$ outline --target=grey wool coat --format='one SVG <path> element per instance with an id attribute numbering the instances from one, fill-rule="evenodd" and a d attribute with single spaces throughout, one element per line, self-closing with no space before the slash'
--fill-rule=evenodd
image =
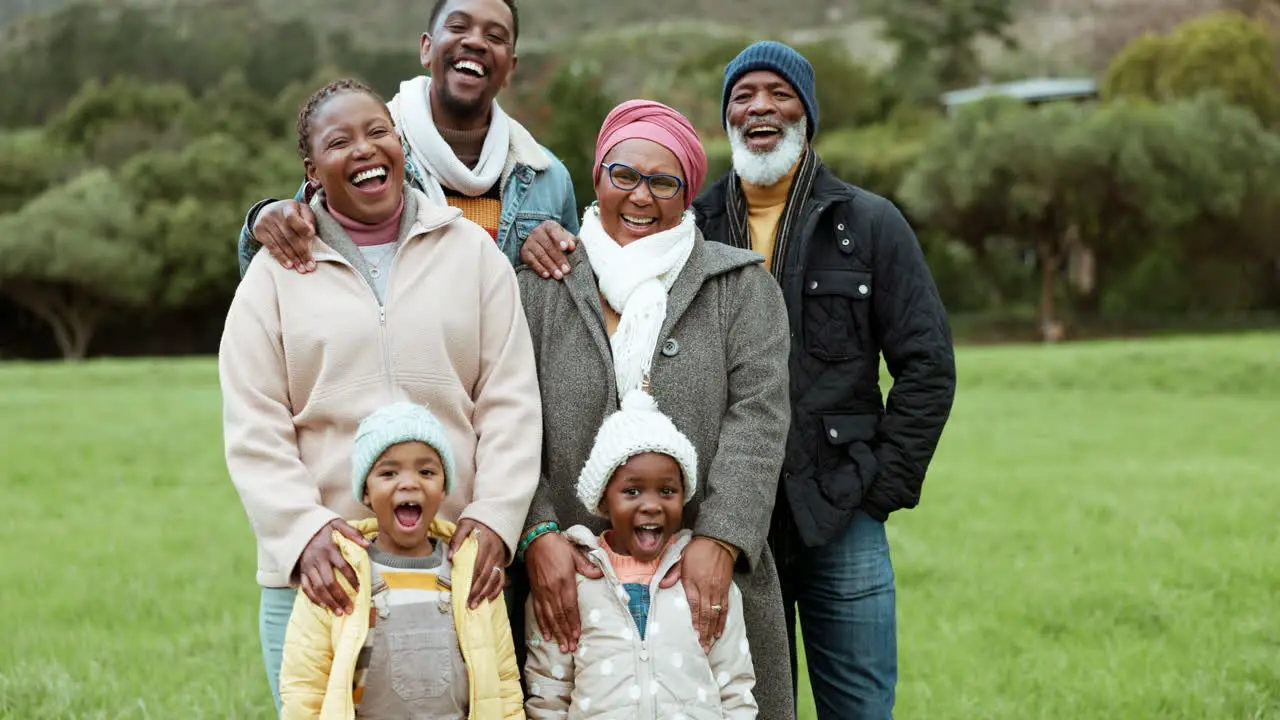
<path id="1" fill-rule="evenodd" d="M 787 720 L 795 718 L 787 636 L 778 574 L 766 542 L 790 421 L 788 356 L 790 339 L 784 299 L 757 253 L 705 241 L 699 234 L 693 251 L 669 293 L 668 309 L 650 374 L 650 391 L 661 409 L 692 442 L 698 451 L 700 480 L 694 497 L 685 505 L 684 526 L 697 534 L 730 543 L 741 550 L 734 578 L 742 593 L 745 623 L 758 679 L 755 694 L 762 719 Z M 521 295 L 535 347 L 544 413 L 543 474 L 525 527 L 554 520 L 562 529 L 581 524 L 599 534 L 608 522 L 587 511 L 576 497 L 575 484 L 603 420 L 619 407 L 611 351 L 596 280 L 585 249 L 580 246 L 568 258 L 574 270 L 562 281 L 543 279 L 525 267 L 518 272 Z"/>

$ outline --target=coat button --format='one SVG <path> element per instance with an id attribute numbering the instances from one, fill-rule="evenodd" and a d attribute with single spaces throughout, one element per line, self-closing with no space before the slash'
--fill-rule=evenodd
<path id="1" fill-rule="evenodd" d="M 834 428 L 833 428 L 828 431 L 831 438 L 835 439 L 838 438 L 838 430 Z"/>
<path id="2" fill-rule="evenodd" d="M 677 340 L 673 338 L 669 338 L 664 344 L 662 348 L 662 354 L 667 357 L 673 357 L 679 353 L 680 346 Z"/>
<path id="3" fill-rule="evenodd" d="M 647 651 L 641 651 L 640 656 L 641 661 L 647 662 L 649 658 Z"/>
<path id="4" fill-rule="evenodd" d="M 812 290 L 816 290 L 818 286 L 818 282 L 816 281 L 811 281 L 809 284 L 809 289 Z"/>
<path id="5" fill-rule="evenodd" d="M 858 290 L 859 294 L 864 295 L 868 294 L 868 286 L 864 284 L 858 285 Z"/>
<path id="6" fill-rule="evenodd" d="M 837 225 L 837 230 L 841 231 L 845 231 L 845 226 L 842 222 Z"/>
<path id="7" fill-rule="evenodd" d="M 846 237 L 841 239 L 841 245 L 845 247 L 849 246 L 850 242 L 850 239 Z"/>

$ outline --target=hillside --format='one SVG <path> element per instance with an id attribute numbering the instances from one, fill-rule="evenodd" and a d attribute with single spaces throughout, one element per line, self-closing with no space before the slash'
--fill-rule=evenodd
<path id="1" fill-rule="evenodd" d="M 522 45 L 534 49 L 577 39 L 601 30 L 615 32 L 634 27 L 676 20 L 686 23 L 716 23 L 762 30 L 783 27 L 791 29 L 815 28 L 848 16 L 851 2 L 835 0 L 791 0 L 783 4 L 767 0 L 648 0 L 642 3 L 613 0 L 521 0 Z M 380 0 L 364 3 L 347 0 L 291 0 L 287 2 L 264 0 L 261 4 L 271 16 L 284 17 L 304 16 L 317 19 L 320 26 L 328 30 L 349 29 L 366 42 L 412 43 L 424 28 L 430 4 L 429 0 Z M 5 0 L 0 3 L 0 30 L 8 28 L 27 15 L 57 11 L 75 0 Z M 243 4 L 235 0 L 91 0 L 98 6 L 117 6 L 121 4 L 167 7 L 201 4 L 216 6 Z"/>
<path id="2" fill-rule="evenodd" d="M 535 56 L 585 56 L 611 69 L 625 68 L 623 82 L 670 67 L 674 60 L 710 37 L 774 38 L 797 43 L 821 39 L 842 41 L 857 60 L 877 64 L 891 58 L 891 51 L 878 36 L 878 22 L 861 9 L 865 0 L 733 0 L 520 0 L 522 28 L 520 50 L 533 65 Z M 1280 0 L 1163 0 L 1158 4 L 1134 0 L 1017 0 L 1018 20 L 1012 32 L 1021 49 L 1011 57 L 994 44 L 980 48 L 990 59 L 994 76 L 1098 72 L 1121 46 L 1144 31 L 1163 31 L 1186 18 L 1226 6 L 1256 10 L 1255 5 L 1280 6 Z M 323 31 L 347 30 L 363 45 L 411 49 L 425 26 L 431 0 L 379 0 L 367 3 L 336 0 L 86 0 L 99 7 L 141 6 L 182 16 L 187 26 L 201 24 L 191 19 L 193 6 L 201 6 L 198 15 L 252 18 L 261 12 L 278 19 L 307 17 Z M 40 15 L 64 8 L 77 0 L 0 0 L 0 46 L 41 33 Z M 644 57 L 644 63 L 634 63 L 631 57 Z"/>
<path id="3" fill-rule="evenodd" d="M 794 0 L 784 3 L 767 0 L 648 0 L 644 2 L 629 2 L 622 0 L 523 0 L 519 3 L 522 24 L 521 43 L 531 49 L 542 49 L 551 44 L 576 40 L 599 31 L 611 32 L 624 31 L 629 27 L 675 20 L 694 23 L 708 22 L 755 28 L 808 28 L 823 25 L 829 7 L 851 4 L 830 0 Z M 430 3 L 423 0 L 381 0 L 376 4 L 353 3 L 348 0 L 296 0 L 280 8 L 326 19 L 325 23 L 334 26 L 367 27 L 369 36 L 412 42 L 424 28 Z"/>

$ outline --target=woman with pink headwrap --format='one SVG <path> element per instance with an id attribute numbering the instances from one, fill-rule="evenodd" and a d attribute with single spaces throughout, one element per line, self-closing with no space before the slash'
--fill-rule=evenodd
<path id="1" fill-rule="evenodd" d="M 683 525 L 693 536 L 676 567 L 656 581 L 664 588 L 683 583 L 690 620 L 707 652 L 724 631 L 733 583 L 740 588 L 749 650 L 758 680 L 753 692 L 761 718 L 794 718 L 793 694 L 781 595 L 773 559 L 766 545 L 789 422 L 788 381 L 789 328 L 782 294 L 756 253 L 702 240 L 690 207 L 707 174 L 707 159 L 696 131 L 680 113 L 660 103 L 635 99 L 616 107 L 605 120 L 598 137 L 593 172 L 597 202 L 584 213 L 579 246 L 568 258 L 574 270 L 561 280 L 544 279 L 527 268 L 518 272 L 522 298 L 535 345 L 544 413 L 543 472 L 518 549 L 529 576 L 531 611 L 525 634 L 530 654 L 551 645 L 564 657 L 585 657 L 578 603 L 578 583 L 602 573 L 562 532 L 577 524 L 598 535 L 609 523 L 579 499 L 577 484 L 602 425 L 629 392 L 644 390 L 697 450 L 697 483 L 683 510 Z M 665 705 L 660 672 L 648 674 L 650 688 L 617 687 L 620 700 L 654 708 Z M 557 678 L 526 675 L 530 707 L 556 689 Z M 650 638 L 625 633 L 642 662 L 679 663 L 680 658 L 649 656 Z M 699 712 L 696 701 L 682 712 L 691 717 L 720 717 L 711 705 Z M 646 598 L 619 598 L 633 613 L 647 606 Z M 651 637 L 663 631 L 650 624 Z"/>

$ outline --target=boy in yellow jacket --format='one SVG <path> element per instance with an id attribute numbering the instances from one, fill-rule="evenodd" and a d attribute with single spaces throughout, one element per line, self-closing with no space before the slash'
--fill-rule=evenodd
<path id="1" fill-rule="evenodd" d="M 336 531 L 333 537 L 360 580 L 355 594 L 339 574 L 345 590 L 354 596 L 355 612 L 335 617 L 299 592 L 286 635 L 281 681 L 282 718 L 322 720 L 436 718 L 444 720 L 501 720 L 525 717 L 514 648 L 504 603 L 484 601 L 475 611 L 467 608 L 478 541 L 469 537 L 451 561 L 447 553 L 455 525 L 435 518 L 453 477 L 453 458 L 443 425 L 425 407 L 402 401 L 380 408 L 360 423 L 352 457 L 354 494 L 376 517 L 351 523 L 371 542 L 368 551 Z"/>

